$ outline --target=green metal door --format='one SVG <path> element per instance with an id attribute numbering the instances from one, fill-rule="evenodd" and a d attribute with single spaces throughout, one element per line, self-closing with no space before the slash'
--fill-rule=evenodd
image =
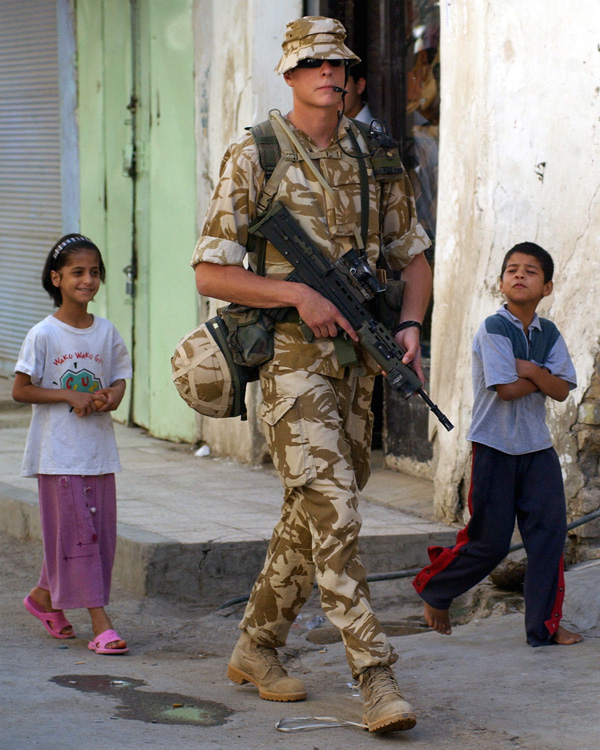
<path id="1" fill-rule="evenodd" d="M 131 102 L 133 73 L 131 35 L 131 11 L 129 2 L 121 0 L 84 0 L 77 3 L 77 55 L 81 205 L 80 210 L 81 231 L 92 238 L 101 248 L 107 269 L 106 283 L 97 298 L 98 314 L 108 317 L 117 326 L 131 353 L 133 348 L 133 297 L 126 293 L 124 269 L 132 263 L 133 214 L 134 186 L 128 164 L 134 140 L 134 121 L 128 106 Z M 128 390 L 116 416 L 122 421 L 130 421 L 132 388 Z"/>
<path id="2" fill-rule="evenodd" d="M 197 323 L 197 297 L 189 263 L 195 240 L 195 163 L 192 0 L 78 0 L 77 11 L 82 191 L 81 227 L 93 237 L 103 237 L 107 258 L 107 282 L 102 301 L 104 313 L 115 323 L 126 340 L 134 362 L 134 377 L 127 401 L 116 415 L 148 429 L 155 436 L 176 440 L 193 440 L 197 431 L 195 417 L 178 396 L 170 380 L 170 357 L 179 338 Z"/>

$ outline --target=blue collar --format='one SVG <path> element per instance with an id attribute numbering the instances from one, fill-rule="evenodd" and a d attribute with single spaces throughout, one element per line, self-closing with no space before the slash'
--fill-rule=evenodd
<path id="1" fill-rule="evenodd" d="M 507 309 L 507 305 L 508 304 L 504 303 L 501 308 L 496 313 L 505 318 L 521 330 L 524 331 L 522 322 Z M 529 331 L 533 328 L 541 330 L 541 325 L 539 317 L 536 312 L 532 321 L 529 327 Z"/>

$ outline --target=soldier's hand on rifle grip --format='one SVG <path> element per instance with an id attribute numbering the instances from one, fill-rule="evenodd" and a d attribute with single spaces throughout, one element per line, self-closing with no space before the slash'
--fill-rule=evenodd
<path id="1" fill-rule="evenodd" d="M 421 358 L 420 333 L 418 328 L 414 327 L 410 327 L 398 332 L 394 337 L 396 342 L 405 352 L 401 362 L 410 366 L 415 372 L 424 385 L 425 379 L 422 367 Z"/>
<path id="2" fill-rule="evenodd" d="M 358 342 L 359 337 L 348 321 L 331 302 L 307 285 L 303 285 L 302 298 L 296 306 L 301 319 L 312 331 L 316 339 L 336 336 L 338 332 L 338 327 L 345 331 L 353 341 Z"/>

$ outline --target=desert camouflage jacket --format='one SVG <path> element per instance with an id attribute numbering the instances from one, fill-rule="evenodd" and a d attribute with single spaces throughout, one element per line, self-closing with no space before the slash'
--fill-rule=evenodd
<path id="1" fill-rule="evenodd" d="M 288 208 L 322 252 L 335 260 L 357 244 L 356 231 L 360 229 L 360 180 L 357 160 L 343 153 L 336 143 L 322 149 L 287 121 L 333 190 L 333 198 L 321 185 L 301 158 L 291 164 L 280 184 L 276 199 Z M 195 267 L 200 261 L 228 265 L 244 265 L 246 260 L 254 270 L 255 259 L 247 254 L 248 226 L 255 216 L 265 176 L 252 135 L 248 133 L 233 143 L 226 152 L 221 165 L 220 178 L 209 207 L 202 234 L 197 243 L 191 264 Z M 407 175 L 394 182 L 377 182 L 367 158 L 370 200 L 368 234 L 366 252 L 373 268 L 381 251 L 392 269 L 401 269 L 431 244 L 425 232 L 417 221 L 412 189 Z M 345 375 L 338 362 L 332 341 L 328 339 L 307 342 L 298 323 L 277 323 L 275 338 L 275 355 L 268 367 L 316 372 L 332 377 Z M 284 279 L 293 269 L 272 245 L 266 244 L 266 276 Z M 340 125 L 341 142 L 346 151 L 352 153 L 352 144 L 347 134 L 348 120 L 343 118 Z M 375 371 L 372 362 L 366 363 L 359 358 L 362 371 Z M 361 149 L 366 150 L 367 146 L 361 135 L 357 134 Z"/>

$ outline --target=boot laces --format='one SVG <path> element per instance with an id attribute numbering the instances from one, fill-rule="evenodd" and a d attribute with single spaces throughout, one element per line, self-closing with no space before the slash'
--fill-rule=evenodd
<path id="1" fill-rule="evenodd" d="M 399 691 L 396 680 L 390 667 L 381 665 L 383 666 L 372 667 L 366 671 L 364 681 L 366 689 L 370 692 L 372 697 L 375 702 L 384 696 L 391 694 L 402 697 Z"/>
<path id="2" fill-rule="evenodd" d="M 285 671 L 282 666 L 278 657 L 276 650 L 270 647 L 261 644 L 253 643 L 258 654 L 261 660 L 266 663 L 270 667 L 274 667 L 282 671 Z"/>

